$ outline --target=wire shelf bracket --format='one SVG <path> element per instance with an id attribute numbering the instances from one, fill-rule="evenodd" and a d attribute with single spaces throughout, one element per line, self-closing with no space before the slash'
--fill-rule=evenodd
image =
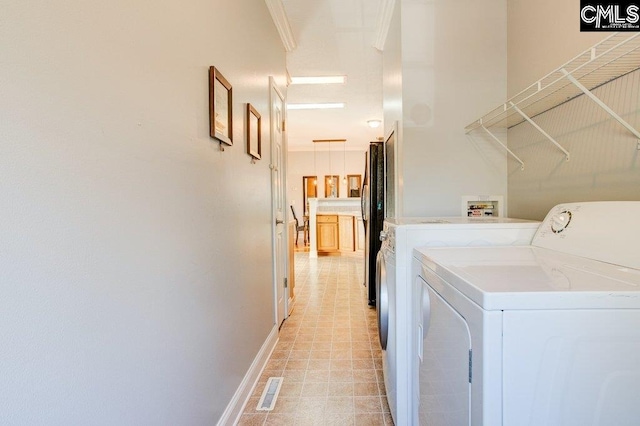
<path id="1" fill-rule="evenodd" d="M 571 154 L 531 119 L 559 105 L 585 94 L 594 101 L 635 136 L 639 139 L 637 147 L 640 151 L 640 131 L 632 126 L 618 115 L 592 93 L 594 89 L 615 79 L 640 69 L 640 33 L 618 32 L 609 36 L 548 74 L 485 115 L 465 127 L 465 134 L 480 128 L 511 128 L 525 121 L 530 123 L 564 153 L 568 161 Z"/>
<path id="2" fill-rule="evenodd" d="M 561 71 L 570 82 L 572 83 L 604 110 L 623 126 L 633 134 L 636 138 L 640 139 L 640 132 L 632 126 L 615 112 L 607 105 L 582 84 L 565 69 L 563 67 Z"/>
<path id="3" fill-rule="evenodd" d="M 526 114 L 520 109 L 512 102 L 510 102 L 510 106 L 528 122 L 541 133 L 551 142 L 565 154 L 566 161 L 570 161 L 570 153 L 564 148 L 552 137 L 545 131 Z"/>
<path id="4" fill-rule="evenodd" d="M 521 166 L 521 170 L 524 170 L 525 168 L 524 162 L 514 153 L 496 136 L 482 124 L 480 124 L 480 127 L 492 138 L 500 145 L 515 159 L 519 162 Z"/>

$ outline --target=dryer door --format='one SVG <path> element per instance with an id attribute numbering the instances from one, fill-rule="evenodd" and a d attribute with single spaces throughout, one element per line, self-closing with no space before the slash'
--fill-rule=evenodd
<path id="1" fill-rule="evenodd" d="M 386 350 L 389 331 L 389 298 L 386 266 L 386 262 L 383 248 L 378 252 L 376 260 L 376 291 L 377 295 L 376 304 L 378 325 L 379 337 L 382 350 Z"/>
<path id="2" fill-rule="evenodd" d="M 418 390 L 419 401 L 418 416 L 420 425 L 443 424 L 470 425 L 471 348 L 471 342 L 469 328 L 463 317 L 457 312 L 419 276 L 416 283 L 419 305 L 417 315 L 419 371 Z"/>

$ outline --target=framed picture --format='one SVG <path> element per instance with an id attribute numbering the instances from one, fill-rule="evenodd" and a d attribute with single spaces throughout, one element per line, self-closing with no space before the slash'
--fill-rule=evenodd
<path id="1" fill-rule="evenodd" d="M 339 175 L 325 175 L 325 198 L 339 198 L 339 190 L 340 184 Z"/>
<path id="2" fill-rule="evenodd" d="M 347 197 L 360 197 L 361 183 L 361 175 L 347 175 Z"/>
<path id="3" fill-rule="evenodd" d="M 209 70 L 209 98 L 210 120 L 210 136 L 228 145 L 233 145 L 232 94 L 232 86 L 214 66 L 211 66 Z"/>
<path id="4" fill-rule="evenodd" d="M 247 139 L 247 153 L 255 159 L 261 159 L 261 116 L 255 108 L 249 103 L 247 103 L 246 114 L 247 119 L 246 123 Z"/>

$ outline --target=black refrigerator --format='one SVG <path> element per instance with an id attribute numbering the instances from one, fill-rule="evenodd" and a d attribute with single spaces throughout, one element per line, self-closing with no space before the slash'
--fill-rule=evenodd
<path id="1" fill-rule="evenodd" d="M 371 142 L 366 155 L 365 170 L 361 200 L 363 220 L 365 227 L 365 280 L 364 284 L 368 290 L 368 303 L 371 307 L 376 305 L 376 257 L 381 246 L 380 236 L 383 226 L 385 208 L 384 203 L 385 186 L 384 175 L 384 142 Z"/>

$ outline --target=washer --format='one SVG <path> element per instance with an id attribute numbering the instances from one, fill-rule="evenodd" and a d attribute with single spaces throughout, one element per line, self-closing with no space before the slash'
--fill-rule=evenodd
<path id="1" fill-rule="evenodd" d="M 414 251 L 414 321 L 416 333 L 412 356 L 414 409 L 411 424 L 583 426 L 588 425 L 637 425 L 640 417 L 640 257 L 637 246 L 640 239 L 640 202 L 595 202 L 558 205 L 550 211 L 529 246 L 506 247 L 418 249 Z"/>
<path id="2" fill-rule="evenodd" d="M 376 302 L 381 345 L 383 352 L 383 371 L 387 397 L 395 425 L 410 425 L 412 409 L 411 392 L 411 338 L 415 333 L 410 333 L 412 305 L 411 274 L 412 248 L 423 245 L 436 247 L 451 246 L 524 245 L 529 245 L 540 223 L 510 218 L 435 217 L 431 218 L 415 218 L 385 221 L 381 235 L 382 245 L 377 257 L 376 268 L 376 289 L 378 296 Z"/>

